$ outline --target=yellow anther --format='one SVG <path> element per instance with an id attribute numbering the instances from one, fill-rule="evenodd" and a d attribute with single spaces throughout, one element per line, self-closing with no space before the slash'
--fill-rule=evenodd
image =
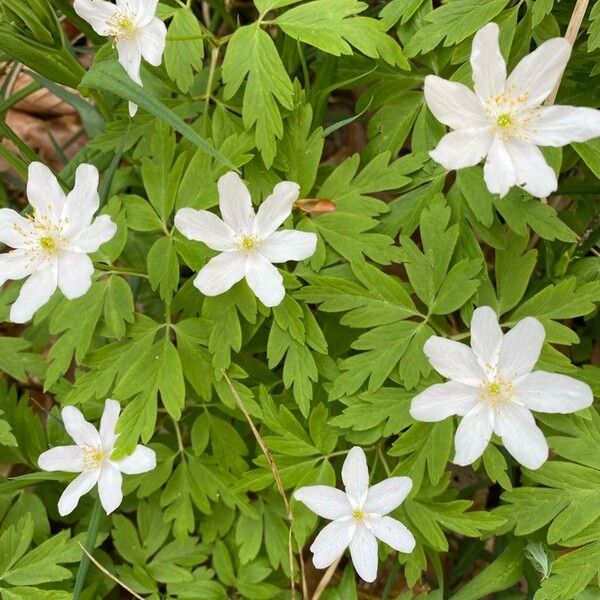
<path id="1" fill-rule="evenodd" d="M 511 126 L 513 123 L 513 119 L 511 115 L 507 113 L 503 113 L 497 117 L 497 125 L 501 128 L 505 128 Z"/>
<path id="2" fill-rule="evenodd" d="M 365 513 L 360 509 L 355 509 L 352 514 L 353 518 L 358 521 L 362 521 L 365 517 Z"/>
<path id="3" fill-rule="evenodd" d="M 56 241 L 50 236 L 45 236 L 40 239 L 40 244 L 43 249 L 49 252 L 55 251 L 57 248 Z"/>

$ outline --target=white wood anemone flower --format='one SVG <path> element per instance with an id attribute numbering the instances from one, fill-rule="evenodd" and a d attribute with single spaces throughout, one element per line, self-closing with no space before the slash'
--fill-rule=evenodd
<path id="1" fill-rule="evenodd" d="M 454 130 L 444 136 L 430 156 L 448 170 L 459 169 L 476 165 L 485 157 L 484 178 L 489 191 L 504 197 L 512 186 L 520 186 L 535 197 L 546 197 L 557 189 L 557 175 L 547 163 L 538 146 L 561 147 L 572 142 L 581 142 L 600 136 L 600 110 L 584 107 L 558 106 L 541 106 L 559 82 L 570 56 L 572 46 L 563 38 L 555 38 L 545 41 L 533 52 L 522 59 L 508 77 L 505 61 L 499 49 L 499 27 L 494 23 L 490 23 L 477 32 L 473 40 L 471 58 L 474 92 L 464 85 L 432 75 L 426 76 L 424 89 L 427 105 L 437 119 Z"/>
<path id="2" fill-rule="evenodd" d="M 348 454 L 342 467 L 342 478 L 346 492 L 330 486 L 320 485 L 302 487 L 294 492 L 294 498 L 303 503 L 316 514 L 331 521 L 316 537 L 310 549 L 313 553 L 313 562 L 316 568 L 323 569 L 334 563 L 349 546 L 354 569 L 364 581 L 373 582 L 377 576 L 378 561 L 377 538 L 401 553 L 411 553 L 416 545 L 412 534 L 402 523 L 387 515 L 404 501 L 412 487 L 412 480 L 407 477 L 391 477 L 369 488 L 369 474 L 364 451 L 359 447 L 353 447 Z"/>
<path id="3" fill-rule="evenodd" d="M 154 450 L 141 445 L 136 446 L 132 454 L 118 461 L 111 460 L 114 445 L 118 435 L 115 430 L 120 411 L 120 405 L 116 400 L 107 399 L 101 419 L 99 431 L 91 424 L 85 420 L 81 412 L 73 406 L 64 407 L 61 413 L 65 429 L 74 441 L 75 445 L 55 447 L 41 454 L 38 460 L 39 467 L 46 471 L 59 471 L 80 473 L 65 489 L 58 502 L 58 511 L 61 516 L 69 515 L 76 507 L 81 497 L 90 491 L 97 483 L 100 502 L 108 515 L 119 507 L 123 499 L 122 486 L 122 474 L 140 474 L 153 470 L 156 465 L 156 456 Z"/>
<path id="4" fill-rule="evenodd" d="M 113 238 L 117 230 L 116 224 L 105 214 L 92 220 L 99 207 L 98 184 L 98 171 L 93 165 L 83 164 L 77 167 L 74 189 L 66 196 L 52 172 L 42 163 L 34 162 L 29 165 L 27 188 L 28 201 L 33 208 L 33 215 L 27 219 L 12 209 L 0 209 L 0 241 L 15 250 L 0 255 L 0 286 L 7 281 L 28 278 L 10 312 L 10 321 L 23 323 L 31 319 L 34 313 L 49 300 L 57 288 L 69 299 L 81 297 L 89 290 L 94 267 L 88 255 L 98 250 L 101 245 Z"/>
<path id="5" fill-rule="evenodd" d="M 215 296 L 224 293 L 244 277 L 253 292 L 266 307 L 274 307 L 281 303 L 285 294 L 282 277 L 273 263 L 304 260 L 313 255 L 316 249 L 317 238 L 315 233 L 288 230 L 276 231 L 291 213 L 293 205 L 299 194 L 299 184 L 285 181 L 278 183 L 272 192 L 259 207 L 255 216 L 250 194 L 245 184 L 235 172 L 229 172 L 218 180 L 219 203 L 222 220 L 210 211 L 187 208 L 180 209 L 175 216 L 175 227 L 188 239 L 202 242 L 212 249 L 222 252 L 210 260 L 200 271 L 194 281 L 194 285 L 206 296 Z"/>
<path id="6" fill-rule="evenodd" d="M 534 317 L 525 317 L 504 335 L 501 329 L 496 313 L 488 306 L 475 309 L 471 324 L 471 348 L 464 344 L 436 336 L 429 338 L 425 344 L 424 351 L 434 369 L 451 381 L 433 385 L 412 399 L 410 414 L 417 421 L 436 422 L 457 414 L 463 418 L 456 430 L 454 463 L 464 466 L 472 463 L 482 455 L 494 432 L 500 437 L 505 448 L 519 463 L 530 469 L 538 469 L 548 459 L 548 447 L 545 437 L 537 425 L 531 411 L 546 413 L 572 413 L 590 406 L 593 401 L 592 390 L 587 384 L 565 375 L 540 371 L 532 371 L 539 357 L 545 336 L 544 326 Z"/>
<path id="7" fill-rule="evenodd" d="M 116 0 L 116 4 L 105 0 L 75 0 L 73 6 L 78 15 L 90 24 L 96 33 L 102 36 L 113 38 L 118 54 L 118 60 L 133 81 L 142 86 L 140 74 L 142 57 L 153 66 L 161 65 L 165 45 L 167 30 L 163 22 L 155 16 L 158 0 Z M 137 113 L 137 105 L 129 102 L 129 112 L 132 117 Z"/>

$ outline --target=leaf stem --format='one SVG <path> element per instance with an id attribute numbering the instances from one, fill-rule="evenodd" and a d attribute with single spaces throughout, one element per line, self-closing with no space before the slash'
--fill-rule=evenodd
<path id="1" fill-rule="evenodd" d="M 92 509 L 89 525 L 84 547 L 85 552 L 82 556 L 77 573 L 73 593 L 72 600 L 78 600 L 84 585 L 86 576 L 90 565 L 90 559 L 88 556 L 95 546 L 100 524 L 102 520 L 102 507 L 98 496 Z"/>

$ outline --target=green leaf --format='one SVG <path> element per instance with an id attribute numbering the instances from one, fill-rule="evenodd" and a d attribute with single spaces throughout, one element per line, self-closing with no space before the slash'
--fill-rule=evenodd
<path id="1" fill-rule="evenodd" d="M 148 254 L 147 260 L 149 280 L 151 285 L 154 290 L 158 289 L 162 299 L 170 302 L 173 292 L 177 289 L 179 281 L 179 264 L 174 244 L 173 238 L 169 237 L 161 237 L 153 245 Z"/>
<path id="2" fill-rule="evenodd" d="M 163 403 L 170 415 L 175 419 L 179 419 L 185 402 L 185 386 L 183 377 L 181 361 L 178 353 L 173 344 L 165 336 L 162 346 L 158 361 L 157 385 L 160 392 Z"/>
<path id="3" fill-rule="evenodd" d="M 174 81 L 182 92 L 187 93 L 190 89 L 194 81 L 194 71 L 199 71 L 202 67 L 204 54 L 203 35 L 198 20 L 189 8 L 182 8 L 175 11 L 168 29 L 164 55 L 165 67 L 170 78 Z"/>
<path id="4" fill-rule="evenodd" d="M 507 589 L 513 585 L 521 578 L 524 556 L 523 544 L 519 541 L 515 541 L 504 549 L 497 559 L 474 577 L 455 594 L 451 596 L 450 600 L 478 600 L 484 596 Z"/>
<path id="5" fill-rule="evenodd" d="M 426 53 L 432 50 L 444 39 L 444 46 L 450 46 L 462 41 L 474 33 L 497 16 L 508 3 L 508 0 L 489 0 L 483 3 L 478 0 L 454 0 L 445 4 L 425 16 L 427 23 L 416 32 L 405 47 L 406 54 L 411 57 L 421 53 Z"/>
<path id="6" fill-rule="evenodd" d="M 187 139 L 215 159 L 231 169 L 235 170 L 235 166 L 171 110 L 130 79 L 120 64 L 112 59 L 94 64 L 81 81 L 81 87 L 107 91 L 136 104 L 183 135 Z"/>
<path id="7" fill-rule="evenodd" d="M 222 74 L 225 85 L 224 94 L 226 99 L 233 98 L 247 76 L 243 100 L 243 120 L 246 128 L 255 127 L 256 144 L 267 167 L 272 164 L 275 154 L 276 139 L 283 136 L 283 125 L 279 106 L 289 110 L 292 106 L 293 87 L 271 37 L 256 24 L 238 28 L 228 43 Z"/>
<path id="8" fill-rule="evenodd" d="M 280 15 L 275 21 L 287 35 L 337 56 L 344 54 L 352 54 L 352 46 L 372 58 L 382 58 L 391 64 L 407 67 L 408 64 L 396 42 L 385 33 L 387 25 L 372 18 L 354 16 L 368 8 L 365 3 L 354 0 L 314 0 L 293 8 Z"/>

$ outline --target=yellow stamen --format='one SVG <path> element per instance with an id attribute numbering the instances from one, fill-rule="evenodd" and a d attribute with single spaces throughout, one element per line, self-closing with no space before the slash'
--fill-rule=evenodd
<path id="1" fill-rule="evenodd" d="M 360 521 L 364 520 L 365 516 L 365 513 L 360 509 L 355 509 L 352 514 L 353 518 L 356 520 Z"/>
<path id="2" fill-rule="evenodd" d="M 251 250 L 255 247 L 256 243 L 254 239 L 254 238 L 247 236 L 249 237 L 244 237 L 241 243 L 242 248 L 245 250 Z"/>
<path id="3" fill-rule="evenodd" d="M 40 239 L 40 244 L 43 249 L 49 252 L 54 252 L 57 248 L 56 241 L 50 236 L 45 236 Z"/>
<path id="4" fill-rule="evenodd" d="M 481 400 L 491 407 L 496 407 L 503 406 L 512 400 L 514 393 L 513 385 L 511 381 L 505 379 L 501 376 L 497 376 L 493 381 L 482 384 L 482 390 L 480 394 L 480 400 Z"/>
<path id="5" fill-rule="evenodd" d="M 85 470 L 94 470 L 100 467 L 105 458 L 104 450 L 100 447 L 87 446 L 83 448 L 83 462 Z"/>
<path id="6" fill-rule="evenodd" d="M 135 36 L 136 30 L 136 26 L 133 20 L 126 16 L 120 16 L 116 22 L 116 26 L 120 31 L 122 36 L 129 39 Z"/>
<path id="7" fill-rule="evenodd" d="M 503 113 L 497 117 L 497 125 L 501 128 L 506 128 L 512 125 L 513 123 L 513 119 L 511 115 L 507 113 Z"/>

